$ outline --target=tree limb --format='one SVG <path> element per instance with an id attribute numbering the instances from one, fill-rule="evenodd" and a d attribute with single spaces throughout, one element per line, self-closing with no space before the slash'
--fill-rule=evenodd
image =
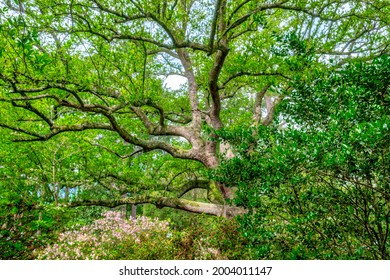
<path id="1" fill-rule="evenodd" d="M 210 215 L 219 216 L 223 216 L 230 218 L 247 213 L 247 210 L 239 207 L 193 201 L 187 199 L 166 197 L 161 196 L 145 195 L 144 196 L 140 195 L 141 196 L 123 198 L 110 200 L 90 200 L 76 201 L 65 204 L 61 204 L 58 206 L 68 207 L 91 206 L 100 206 L 112 208 L 123 205 L 132 204 L 136 205 L 141 204 L 152 204 L 159 208 L 167 207 L 186 211 L 194 213 L 202 213 Z"/>

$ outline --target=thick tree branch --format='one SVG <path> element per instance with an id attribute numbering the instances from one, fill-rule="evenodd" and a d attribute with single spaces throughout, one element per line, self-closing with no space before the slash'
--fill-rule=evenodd
<path id="1" fill-rule="evenodd" d="M 221 4 L 222 0 L 217 0 L 215 6 L 213 18 L 211 26 L 211 30 L 209 40 L 209 47 L 208 45 L 209 50 L 208 54 L 211 55 L 213 52 L 214 44 L 214 40 L 217 28 L 218 16 L 219 18 Z"/>
<path id="2" fill-rule="evenodd" d="M 165 115 L 164 111 L 162 107 L 150 101 L 147 101 L 142 103 L 146 104 L 144 105 L 150 106 L 158 110 L 160 118 L 158 124 L 153 123 L 145 113 L 140 108 L 135 106 L 131 106 L 131 108 L 138 117 L 140 119 L 150 135 L 161 136 L 180 136 L 184 138 L 192 144 L 194 140 L 194 136 L 191 129 L 183 126 L 179 126 L 167 125 L 165 123 Z M 137 105 L 141 105 L 142 102 L 138 102 Z"/>
<path id="3" fill-rule="evenodd" d="M 192 120 L 193 119 L 189 116 L 182 113 L 174 112 L 170 112 L 165 115 L 165 118 L 170 121 L 176 123 L 184 124 L 185 125 L 191 122 Z M 172 117 L 175 116 L 177 117 Z"/>
<path id="4" fill-rule="evenodd" d="M 229 52 L 229 44 L 227 36 L 223 33 L 226 28 L 226 0 L 222 0 L 220 4 L 219 16 L 218 33 L 222 34 L 219 38 L 218 49 L 216 53 L 212 67 L 209 73 L 209 77 L 208 82 L 209 91 L 212 101 L 212 105 L 210 109 L 210 119 L 214 129 L 219 129 L 223 127 L 222 121 L 220 119 L 221 101 L 219 94 L 219 89 L 218 82 L 220 74 L 226 58 Z"/>
<path id="5" fill-rule="evenodd" d="M 27 135 L 34 137 L 32 138 L 17 138 L 12 141 L 17 142 L 22 142 L 43 141 L 48 140 L 56 135 L 64 132 L 77 131 L 81 131 L 94 129 L 103 130 L 114 130 L 109 124 L 85 122 L 85 123 L 75 125 L 63 126 L 59 126 L 53 125 L 50 132 L 45 134 L 40 134 L 36 132 L 12 126 L 5 124 L 0 123 L 0 127 L 6 128 L 13 131 L 21 133 Z"/>
<path id="6" fill-rule="evenodd" d="M 210 181 L 206 180 L 201 180 L 195 179 L 197 180 L 190 181 L 186 183 L 181 186 L 178 192 L 179 193 L 178 197 L 180 197 L 180 198 L 190 191 L 194 189 L 202 189 L 209 190 L 210 188 Z"/>
<path id="7" fill-rule="evenodd" d="M 272 100 L 273 99 L 269 96 L 265 96 L 266 106 L 267 110 L 267 114 L 263 121 L 262 120 L 262 125 L 267 126 L 273 121 L 274 117 L 275 110 L 277 105 L 283 100 L 284 96 L 282 95 L 281 95 Z"/>
<path id="8" fill-rule="evenodd" d="M 152 204 L 159 208 L 167 207 L 186 211 L 194 213 L 202 213 L 210 215 L 219 216 L 223 216 L 230 218 L 247 213 L 247 210 L 239 207 L 217 204 L 207 203 L 195 201 L 179 198 L 174 198 L 159 196 L 143 195 L 145 196 L 139 195 L 141 196 L 124 198 L 109 200 L 91 200 L 77 201 L 71 202 L 67 204 L 61 204 L 58 206 L 68 207 L 91 206 L 100 206 L 112 208 L 123 205 L 132 204 L 136 205 L 141 204 Z"/>
<path id="9" fill-rule="evenodd" d="M 259 124 L 261 120 L 262 116 L 262 112 L 261 107 L 263 99 L 268 89 L 269 89 L 271 85 L 269 84 L 268 84 L 260 91 L 256 93 L 255 100 L 253 116 L 253 123 L 256 128 Z"/>
<path id="10" fill-rule="evenodd" d="M 14 141 L 43 141 L 51 138 L 60 133 L 68 131 L 80 131 L 88 129 L 103 129 L 115 131 L 127 142 L 141 147 L 146 151 L 160 149 L 165 151 L 175 157 L 189 159 L 194 159 L 194 153 L 190 150 L 186 150 L 175 147 L 168 143 L 163 141 L 145 140 L 129 133 L 125 128 L 118 124 L 117 120 L 113 113 L 127 106 L 126 104 L 121 104 L 114 106 L 108 107 L 104 105 L 96 104 L 86 104 L 82 102 L 78 104 L 60 98 L 56 95 L 52 94 L 42 94 L 34 96 L 24 96 L 15 98 L 15 102 L 43 99 L 47 98 L 55 100 L 58 103 L 56 107 L 66 107 L 75 109 L 82 112 L 89 112 L 101 115 L 108 119 L 111 124 L 102 124 L 85 122 L 84 124 L 69 126 L 56 126 L 52 121 L 36 111 L 35 112 L 42 119 L 49 123 L 51 131 L 45 135 L 22 129 L 16 129 L 16 127 L 7 126 L 8 128 L 33 137 L 26 139 L 17 139 Z M 164 123 L 164 113 L 162 107 L 150 102 L 144 103 L 157 109 L 160 114 L 160 119 L 159 124 L 153 124 L 145 114 L 138 108 L 133 106 L 132 109 L 148 130 L 151 135 L 162 136 L 179 136 L 183 137 L 197 147 L 201 141 L 193 132 L 190 128 L 186 127 L 166 125 Z M 39 88 L 21 89 L 17 88 L 15 82 L 13 82 L 13 92 L 22 92 L 37 93 L 55 88 L 68 91 L 65 86 L 53 85 L 48 84 Z M 0 101 L 11 102 L 12 104 L 12 100 L 1 99 Z M 24 105 L 13 104 L 26 109 Z M 87 91 L 84 87 L 82 90 Z M 4 123 L 2 126 L 6 127 Z"/>
<path id="11" fill-rule="evenodd" d="M 188 91 L 190 102 L 192 117 L 192 126 L 196 131 L 200 132 L 201 128 L 201 113 L 199 109 L 199 100 L 197 95 L 198 93 L 198 86 L 195 75 L 191 60 L 189 54 L 185 50 L 179 49 L 178 54 L 185 71 L 185 74 L 188 80 Z"/>

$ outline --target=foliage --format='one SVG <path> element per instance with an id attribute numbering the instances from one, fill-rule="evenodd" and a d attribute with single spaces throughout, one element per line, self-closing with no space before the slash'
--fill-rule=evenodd
<path id="1" fill-rule="evenodd" d="M 337 248 L 347 246 L 352 253 L 360 249 L 362 257 L 387 256 L 387 216 L 381 215 L 386 207 L 388 124 L 387 66 L 376 62 L 377 68 L 364 64 L 346 67 L 349 61 L 369 61 L 389 52 L 390 15 L 388 1 L 331 0 L 287 1 L 169 0 L 160 1 L 104 0 L 34 0 L 16 1 L 0 0 L 0 186 L 1 214 L 6 221 L 1 239 L 7 249 L 5 258 L 27 258 L 22 251 L 41 245 L 29 241 L 50 231 L 43 241 L 51 243 L 52 229 L 57 233 L 69 226 L 79 224 L 89 227 L 102 211 L 99 206 L 114 207 L 135 204 L 147 214 L 171 219 L 173 228 L 181 230 L 174 238 L 207 253 L 201 254 L 186 247 L 182 255 L 191 258 L 213 258 L 203 248 L 217 248 L 227 258 L 246 257 L 257 251 L 256 257 L 279 257 L 268 246 L 282 248 L 277 252 L 294 251 L 292 257 L 341 257 L 346 255 Z M 253 225 L 253 233 L 249 234 L 253 248 L 243 249 L 241 240 L 237 240 L 238 254 L 231 252 L 211 236 L 198 239 L 199 228 L 185 215 L 164 211 L 154 215 L 154 206 L 184 210 L 192 213 L 231 217 L 252 211 L 242 222 L 244 233 Z M 285 221 L 295 236 L 305 236 L 308 212 L 312 224 L 328 232 L 319 254 L 306 254 L 305 250 L 319 239 L 319 232 L 298 244 L 282 236 Z M 367 227 L 363 230 L 354 231 L 352 241 L 331 229 L 346 225 L 354 229 L 356 220 Z M 224 237 L 213 219 L 203 222 L 212 229 L 207 234 Z M 270 211 L 281 208 L 282 204 L 299 206 L 280 216 Z M 183 76 L 184 82 L 175 89 L 168 85 L 167 80 Z M 346 205 L 332 208 L 343 197 L 355 202 L 350 209 Z M 204 174 L 214 172 L 227 157 L 232 161 L 223 164 L 211 180 Z M 276 126 L 284 120 L 290 128 L 280 131 Z M 257 227 L 255 215 L 265 220 L 263 227 Z M 351 221 L 344 219 L 349 210 L 357 217 Z M 316 207 L 317 203 L 327 208 L 325 217 Z M 365 186 L 370 186 L 372 193 L 367 194 Z M 132 249 L 136 241 L 127 242 Z M 334 243 L 336 236 L 342 244 Z"/>
<path id="2" fill-rule="evenodd" d="M 178 232 L 175 241 L 174 240 L 176 253 L 175 258 L 178 259 L 187 259 L 208 260 L 223 259 L 230 260 L 249 259 L 253 258 L 251 250 L 246 247 L 246 240 L 241 235 L 238 224 L 234 219 L 230 220 L 220 217 L 211 217 L 200 215 L 196 215 L 189 218 L 190 226 Z"/>
<path id="3" fill-rule="evenodd" d="M 254 133 L 249 128 L 233 131 L 220 131 L 221 135 L 236 145 L 238 156 L 224 163 L 214 176 L 227 184 L 237 182 L 238 186 L 236 203 L 250 209 L 250 213 L 239 219 L 242 231 L 256 254 L 256 258 L 292 259 L 389 259 L 389 234 L 390 216 L 389 199 L 390 133 L 389 104 L 390 58 L 385 55 L 368 63 L 352 63 L 337 71 L 331 69 L 325 73 L 317 72 L 304 79 L 300 78 L 293 82 L 295 89 L 288 99 L 279 109 L 283 114 L 281 118 L 287 119 L 291 126 L 283 128 L 277 126 L 261 127 Z"/>
<path id="4" fill-rule="evenodd" d="M 167 222 L 142 216 L 136 219 L 125 219 L 120 212 L 107 211 L 102 218 L 89 225 L 79 226 L 59 234 L 58 239 L 54 244 L 49 245 L 44 249 L 36 252 L 39 259 L 133 259 L 240 259 L 248 257 L 244 252 L 241 239 L 237 237 L 237 224 L 232 220 L 219 219 L 201 216 L 191 218 L 192 226 L 182 231 L 171 230 Z"/>
<path id="5" fill-rule="evenodd" d="M 39 220 L 39 212 L 31 210 L 34 200 L 29 201 L 19 195 L 16 189 L 6 191 L 3 190 L 1 195 L 0 206 L 1 225 L 0 234 L 0 249 L 1 247 L 0 259 L 32 259 L 31 249 L 41 245 L 47 239 L 50 232 L 50 228 L 53 224 L 53 217 L 42 217 Z M 42 234 L 37 234 L 39 230 Z"/>
<path id="6" fill-rule="evenodd" d="M 11 132 L 15 141 L 26 142 L 55 140 L 65 133 L 80 147 L 80 138 L 73 135 L 81 133 L 91 146 L 92 156 L 76 155 L 84 160 L 85 166 L 80 169 L 76 159 L 69 159 L 64 166 L 76 165 L 81 172 L 67 173 L 64 179 L 71 182 L 77 174 L 84 188 L 82 200 L 95 199 L 115 200 L 128 193 L 134 199 L 158 194 L 162 197 L 181 197 L 184 184 L 194 186 L 203 174 L 200 170 L 215 168 L 219 165 L 219 156 L 224 153 L 218 149 L 215 131 L 224 128 L 258 125 L 263 111 L 267 114 L 262 124 L 271 124 L 276 105 L 283 99 L 283 92 L 295 75 L 304 77 L 312 71 L 325 67 L 330 57 L 342 65 L 353 54 L 367 60 L 388 51 L 387 35 L 389 31 L 388 6 L 385 1 L 378 1 L 373 5 L 354 0 L 342 1 L 276 1 L 249 1 L 205 0 L 183 1 L 76 0 L 10 1 L 0 3 L 0 98 L 1 128 Z M 218 183 L 210 182 L 209 186 L 201 185 L 209 193 L 229 198 L 231 192 Z M 167 77 L 185 76 L 184 85 L 175 90 L 165 84 Z M 196 213 L 207 213 L 214 205 L 205 208 L 193 209 Z M 211 204 L 224 203 L 219 199 L 210 199 Z M 164 206 L 179 208 L 176 204 Z M 151 201 L 137 201 L 141 204 Z"/>
<path id="7" fill-rule="evenodd" d="M 86 225 L 80 228 L 67 231 L 60 234 L 58 238 L 58 243 L 50 245 L 37 256 L 41 259 L 144 259 L 163 259 L 167 258 L 170 251 L 171 242 L 167 236 L 169 233 L 168 223 L 150 219 L 145 217 L 141 217 L 135 220 L 127 220 L 122 218 L 120 213 L 109 211 L 104 214 L 104 218 L 97 220 L 92 225 Z"/>
<path id="8" fill-rule="evenodd" d="M 89 215 L 93 210 L 91 207 L 85 210 L 81 209 L 64 209 L 52 207 L 48 205 L 42 207 L 42 197 L 34 195 L 35 187 L 24 184 L 19 181 L 15 186 L 3 184 L 0 184 L 1 189 L 0 196 L 0 214 L 1 218 L 0 241 L 0 259 L 34 259 L 33 251 L 41 247 L 55 239 L 58 232 L 67 226 L 76 222 L 88 223 L 91 219 Z M 41 208 L 36 206 L 41 204 Z"/>
<path id="9" fill-rule="evenodd" d="M 70 225 L 77 223 L 88 224 L 101 214 L 101 210 L 93 207 L 74 209 L 68 209 L 57 207 L 55 202 L 62 202 L 74 199 L 76 193 L 73 188 L 78 186 L 69 187 L 79 179 L 80 173 L 75 173 L 74 169 L 81 163 L 74 160 L 81 153 L 76 153 L 78 146 L 73 149 L 65 148 L 68 144 L 69 139 L 59 138 L 56 146 L 46 145 L 33 145 L 27 144 L 20 145 L 10 142 L 8 134 L 0 133 L 0 213 L 1 219 L 0 242 L 0 259 L 30 259 L 34 257 L 32 253 L 34 249 L 42 246 L 53 239 L 59 231 Z M 80 195 L 84 190 L 79 188 Z"/>

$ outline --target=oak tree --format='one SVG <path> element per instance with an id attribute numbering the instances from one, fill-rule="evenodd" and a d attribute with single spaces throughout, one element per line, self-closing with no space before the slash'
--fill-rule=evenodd
<path id="1" fill-rule="evenodd" d="M 91 146 L 116 156 L 118 162 L 125 162 L 122 170 L 111 168 L 109 161 L 101 176 L 95 176 L 95 181 L 115 190 L 110 197 L 99 199 L 91 197 L 72 201 L 71 205 L 99 205 L 113 207 L 120 205 L 150 203 L 160 207 L 170 207 L 197 213 L 232 216 L 245 212 L 245 209 L 226 204 L 226 199 L 234 197 L 234 191 L 217 180 L 209 180 L 203 171 L 217 168 L 222 157 L 234 157 L 235 153 L 230 144 L 222 139 L 218 131 L 241 126 L 261 127 L 273 125 L 276 107 L 292 90 L 290 80 L 297 76 L 305 77 L 314 70 L 327 67 L 332 59 L 334 67 L 339 67 L 351 59 L 370 60 L 389 50 L 389 3 L 385 1 L 284 0 L 240 1 L 218 0 L 71 0 L 10 1 L 2 0 L 0 10 L 0 128 L 11 131 L 16 142 L 51 141 L 63 133 L 82 133 Z M 191 201 L 182 197 L 192 189 L 206 189 L 208 202 Z M 184 77 L 184 83 L 177 88 L 167 86 L 166 79 Z M 132 181 L 134 170 L 143 175 Z"/>

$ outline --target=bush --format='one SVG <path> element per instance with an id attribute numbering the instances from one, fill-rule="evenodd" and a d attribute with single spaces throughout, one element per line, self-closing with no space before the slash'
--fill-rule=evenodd
<path id="1" fill-rule="evenodd" d="M 143 217 L 133 220 L 127 220 L 122 218 L 120 213 L 109 211 L 104 214 L 104 218 L 95 221 L 93 224 L 84 226 L 78 229 L 73 229 L 60 234 L 57 243 L 52 245 L 47 246 L 44 250 L 38 253 L 38 259 L 59 259 L 63 260 L 76 259 L 162 259 L 170 258 L 172 251 L 172 243 L 170 238 L 167 238 L 169 231 L 168 223 Z"/>
<path id="2" fill-rule="evenodd" d="M 242 238 L 238 231 L 238 223 L 234 220 L 229 220 L 219 217 L 212 217 L 200 215 L 194 216 L 188 219 L 189 226 L 181 231 L 171 230 L 167 221 L 162 221 L 142 216 L 137 219 L 124 219 L 120 213 L 110 211 L 105 213 L 103 218 L 96 220 L 93 224 L 76 227 L 60 234 L 56 243 L 49 245 L 44 249 L 36 253 L 38 259 L 59 259 L 63 260 L 102 259 L 108 260 L 135 259 L 178 259 L 182 260 L 195 259 L 201 260 L 224 259 L 245 259 L 250 258 L 249 251 L 245 249 Z"/>
<path id="3" fill-rule="evenodd" d="M 255 134 L 249 128 L 241 128 L 236 131 L 220 131 L 221 135 L 232 143 L 237 152 L 237 157 L 224 161 L 213 176 L 230 187 L 237 185 L 235 204 L 249 209 L 249 213 L 240 219 L 241 230 L 256 258 L 271 259 L 390 259 L 389 169 L 390 163 L 390 114 L 389 107 L 390 56 L 384 56 L 367 63 L 353 63 L 340 70 L 319 72 L 305 80 L 296 80 L 291 85 L 294 89 L 279 109 L 290 125 L 283 130 L 276 126 L 261 126 Z"/>
<path id="4" fill-rule="evenodd" d="M 250 251 L 245 245 L 244 240 L 239 231 L 239 226 L 236 220 L 229 220 L 219 217 L 200 216 L 199 215 L 191 217 L 192 223 L 188 228 L 176 234 L 179 234 L 174 238 L 175 248 L 175 259 L 182 259 L 211 260 L 222 259 L 250 259 L 251 257 Z"/>

